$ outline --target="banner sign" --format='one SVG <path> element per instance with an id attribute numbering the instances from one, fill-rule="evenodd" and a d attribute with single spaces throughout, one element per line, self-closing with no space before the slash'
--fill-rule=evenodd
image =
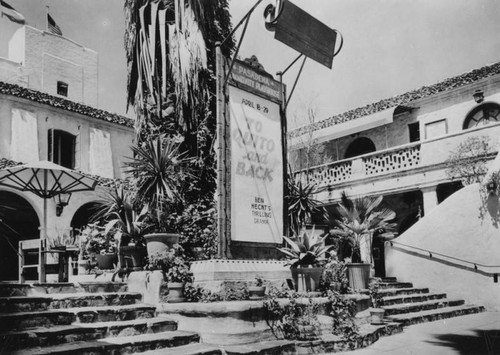
<path id="1" fill-rule="evenodd" d="M 280 82 L 276 81 L 269 74 L 261 73 L 239 61 L 235 60 L 230 77 L 230 84 L 269 99 L 277 103 L 281 103 L 281 97 Z"/>
<path id="2" fill-rule="evenodd" d="M 274 95 L 275 86 L 274 79 L 268 80 L 256 72 L 235 62 L 234 80 L 244 80 L 244 86 L 252 90 L 247 90 L 237 87 L 238 83 L 231 82 L 229 89 L 229 112 L 230 116 L 231 156 L 231 240 L 261 243 L 282 243 L 283 229 L 283 153 L 280 114 L 280 108 L 279 104 L 267 98 Z M 262 93 L 257 97 L 256 92 Z"/>

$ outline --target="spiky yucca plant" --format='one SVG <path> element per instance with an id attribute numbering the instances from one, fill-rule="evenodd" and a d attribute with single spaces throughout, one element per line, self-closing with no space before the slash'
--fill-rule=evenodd
<path id="1" fill-rule="evenodd" d="M 362 261 L 372 263 L 371 251 L 372 241 L 375 232 L 378 232 L 377 237 L 385 239 L 393 238 L 396 234 L 396 230 L 397 224 L 390 222 L 396 218 L 395 212 L 389 209 L 380 206 L 383 200 L 383 196 L 373 197 L 362 197 L 351 199 L 343 192 L 341 202 L 337 208 L 340 218 L 334 222 L 337 227 L 331 230 L 330 234 L 339 236 L 349 243 L 352 251 L 351 258 L 356 250 L 360 251 Z"/>

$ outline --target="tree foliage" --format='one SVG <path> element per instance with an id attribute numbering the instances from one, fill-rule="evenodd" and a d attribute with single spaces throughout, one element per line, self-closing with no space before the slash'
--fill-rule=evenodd
<path id="1" fill-rule="evenodd" d="M 447 166 L 446 173 L 450 179 L 460 179 L 464 185 L 469 185 L 475 183 L 480 183 L 482 179 L 488 170 L 487 163 L 490 159 L 491 154 L 494 150 L 491 144 L 489 137 L 485 136 L 472 136 L 474 137 L 469 137 L 457 146 L 456 149 L 451 152 L 446 162 Z"/>

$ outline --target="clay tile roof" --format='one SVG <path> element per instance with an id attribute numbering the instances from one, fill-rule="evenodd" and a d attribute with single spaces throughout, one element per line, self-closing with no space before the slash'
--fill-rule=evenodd
<path id="1" fill-rule="evenodd" d="M 134 127 L 134 122 L 129 118 L 115 114 L 102 110 L 68 100 L 60 97 L 56 97 L 36 90 L 26 88 L 13 84 L 0 81 L 0 94 L 10 95 L 30 100 L 36 102 L 49 105 L 58 108 L 74 112 L 101 120 L 110 122 L 129 127 Z"/>
<path id="2" fill-rule="evenodd" d="M 386 99 L 333 116 L 313 124 L 312 129 L 314 131 L 322 129 L 341 123 L 359 118 L 365 116 L 397 106 L 401 105 L 442 92 L 467 85 L 474 82 L 500 73 L 500 62 L 485 66 L 445 80 L 441 82 L 428 86 L 424 86 L 418 89 Z M 296 137 L 304 134 L 309 131 L 310 126 L 306 125 L 290 131 L 289 136 Z"/>
<path id="3" fill-rule="evenodd" d="M 106 187 L 110 188 L 115 186 L 122 185 L 127 189 L 131 189 L 130 183 L 128 180 L 118 179 L 107 178 L 96 175 L 93 175 L 79 171 L 83 175 L 90 177 L 98 181 L 98 186 Z M 0 170 L 3 169 L 12 167 L 23 164 L 23 163 L 4 158 L 0 158 Z"/>

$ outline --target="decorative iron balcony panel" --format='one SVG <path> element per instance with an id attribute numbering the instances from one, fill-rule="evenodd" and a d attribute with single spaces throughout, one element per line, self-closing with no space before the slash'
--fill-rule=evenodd
<path id="1" fill-rule="evenodd" d="M 420 164 L 420 145 L 416 145 L 399 150 L 387 152 L 388 153 L 375 154 L 362 158 L 365 172 L 365 176 L 371 176 L 389 172 L 405 170 L 410 168 L 414 168 Z"/>

